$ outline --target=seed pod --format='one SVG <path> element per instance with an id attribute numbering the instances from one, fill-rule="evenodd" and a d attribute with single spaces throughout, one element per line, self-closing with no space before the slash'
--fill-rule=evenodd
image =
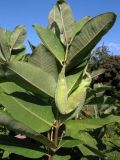
<path id="1" fill-rule="evenodd" d="M 79 105 L 80 109 L 84 104 L 86 96 L 86 91 L 91 82 L 90 74 L 88 78 L 88 76 L 89 75 L 85 76 L 86 77 L 82 79 L 78 87 L 68 98 L 68 106 L 67 113 L 69 113 L 76 109 Z"/>
<path id="2" fill-rule="evenodd" d="M 65 67 L 64 65 L 59 75 L 56 89 L 55 96 L 55 102 L 58 109 L 61 114 L 66 114 L 67 110 L 67 86 L 65 76 Z"/>

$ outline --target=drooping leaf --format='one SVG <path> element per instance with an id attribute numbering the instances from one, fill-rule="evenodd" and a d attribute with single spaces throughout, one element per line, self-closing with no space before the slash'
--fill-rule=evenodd
<path id="1" fill-rule="evenodd" d="M 13 137 L 9 136 L 1 135 L 0 138 L 0 149 L 2 149 L 9 152 L 9 153 L 13 153 L 29 158 L 39 158 L 41 157 L 46 153 L 44 152 L 36 145 L 32 143 L 23 141 Z"/>
<path id="2" fill-rule="evenodd" d="M 35 140 L 42 143 L 43 144 L 50 148 L 56 148 L 54 144 L 50 141 L 43 135 L 37 132 L 36 132 L 22 123 L 12 118 L 11 115 L 10 115 L 7 113 L 3 111 L 0 111 L 0 125 L 2 125 L 9 129 L 14 131 L 18 133 L 20 133 L 34 139 Z"/>
<path id="3" fill-rule="evenodd" d="M 34 50 L 32 54 L 29 59 L 29 62 L 34 64 L 35 65 L 39 67 L 46 72 L 49 73 L 57 80 L 58 76 L 57 65 L 54 57 L 53 56 L 46 47 L 40 44 L 40 45 L 37 46 Z"/>
<path id="4" fill-rule="evenodd" d="M 6 32 L 6 31 L 0 28 L 0 54 L 2 54 L 6 61 L 9 61 L 11 53 L 10 54 L 10 50 L 7 37 Z M 3 58 L 3 60 L 4 60 L 4 59 Z"/>
<path id="5" fill-rule="evenodd" d="M 27 126 L 31 128 L 37 132 L 44 132 L 48 130 L 53 126 L 54 118 L 52 111 L 52 106 L 48 105 L 47 105 L 44 103 L 42 101 L 36 104 L 35 101 L 38 101 L 38 99 L 36 99 L 32 96 L 26 93 L 25 90 L 20 87 L 14 83 L 10 82 L 6 82 L 4 83 L 0 83 L 0 88 L 4 93 L 1 92 L 0 95 L 0 104 L 2 104 L 12 116 L 15 119 L 21 122 Z"/>
<path id="6" fill-rule="evenodd" d="M 25 39 L 26 34 L 25 27 L 23 26 L 17 26 L 11 34 L 10 40 L 10 44 L 11 50 L 16 49 L 20 49 L 22 47 L 24 39 Z"/>
<path id="7" fill-rule="evenodd" d="M 67 66 L 68 70 L 69 70 L 77 66 L 83 62 L 83 59 L 88 58 L 89 58 L 90 53 L 91 51 L 95 46 L 101 39 L 109 30 L 113 25 L 116 19 L 116 15 L 113 13 L 109 13 L 109 12 L 97 16 L 88 21 L 84 26 L 85 27 L 82 27 L 81 31 L 77 33 L 77 34 L 74 38 L 69 49 L 68 59 L 67 62 Z"/>
<path id="8" fill-rule="evenodd" d="M 34 91 L 41 94 L 41 92 L 42 92 L 49 96 L 54 97 L 55 90 L 56 86 L 56 82 L 54 78 L 50 74 L 45 72 L 41 69 L 39 67 L 35 66 L 32 64 L 24 62 L 10 62 L 8 68 L 11 70 L 23 79 L 29 84 L 32 86 Z"/>
<path id="9" fill-rule="evenodd" d="M 90 118 L 85 119 L 81 120 L 70 120 L 65 122 L 66 127 L 67 129 L 67 131 L 70 135 L 70 132 L 79 132 L 81 130 L 92 129 L 96 129 L 101 127 L 110 123 L 119 122 L 120 122 L 120 118 L 119 116 L 111 115 L 105 118 L 90 119 Z"/>
<path id="10" fill-rule="evenodd" d="M 34 25 L 33 27 L 34 27 L 38 35 L 44 43 L 45 45 L 48 49 L 58 61 L 62 64 L 63 60 L 64 62 L 64 58 L 65 54 L 64 49 L 62 45 L 56 35 L 48 28 L 44 28 L 38 25 Z"/>
<path id="11" fill-rule="evenodd" d="M 55 33 L 55 31 L 59 32 L 59 35 L 62 43 L 65 45 L 69 44 L 70 40 L 71 40 L 73 28 L 74 22 L 74 20 L 70 6 L 64 1 L 58 1 L 56 6 L 54 6 L 54 7 L 51 11 L 49 15 L 49 26 Z M 56 34 L 58 34 L 57 32 Z"/>

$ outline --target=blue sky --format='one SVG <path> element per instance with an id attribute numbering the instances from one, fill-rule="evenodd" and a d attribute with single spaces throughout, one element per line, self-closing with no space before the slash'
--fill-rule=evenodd
<path id="1" fill-rule="evenodd" d="M 27 30 L 27 37 L 25 43 L 26 45 L 27 43 L 27 51 L 30 51 L 29 46 L 28 48 L 27 40 L 29 40 L 35 45 L 37 45 L 40 41 L 33 28 L 32 29 L 32 24 L 39 24 L 43 26 L 47 26 L 47 20 L 49 12 L 55 4 L 57 0 L 0 0 L 0 26 L 7 29 L 12 30 L 15 26 L 20 25 L 25 25 Z M 117 15 L 117 20 L 113 28 L 109 31 L 107 35 L 105 35 L 103 39 L 102 39 L 99 44 L 100 46 L 103 42 L 110 47 L 111 52 L 115 54 L 120 54 L 120 0 L 67 0 L 67 1 L 70 5 L 74 14 L 75 19 L 78 20 L 84 17 L 85 16 L 92 16 L 92 17 L 105 12 L 115 12 Z"/>

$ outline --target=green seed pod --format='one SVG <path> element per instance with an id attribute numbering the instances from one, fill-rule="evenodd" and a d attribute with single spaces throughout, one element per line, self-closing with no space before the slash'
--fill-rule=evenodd
<path id="1" fill-rule="evenodd" d="M 69 113 L 76 109 L 79 105 L 80 109 L 84 104 L 86 96 L 86 91 L 89 86 L 91 82 L 90 74 L 89 76 L 88 73 L 84 76 L 86 77 L 82 79 L 78 87 L 68 98 L 68 106 L 67 113 Z"/>
<path id="2" fill-rule="evenodd" d="M 61 114 L 66 114 L 67 110 L 67 86 L 65 76 L 65 67 L 64 65 L 59 75 L 56 89 L 55 96 L 55 102 L 58 109 Z"/>

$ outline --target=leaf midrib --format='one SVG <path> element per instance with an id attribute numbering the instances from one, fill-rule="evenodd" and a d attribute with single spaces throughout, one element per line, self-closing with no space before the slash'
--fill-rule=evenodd
<path id="1" fill-rule="evenodd" d="M 19 105 L 24 109 L 29 112 L 29 113 L 37 118 L 42 121 L 46 123 L 47 125 L 52 126 L 54 125 L 51 123 L 50 123 L 44 119 L 40 117 L 36 114 L 30 110 L 26 108 L 23 104 L 19 102 L 20 101 L 15 99 L 17 98 L 15 98 L 12 96 L 10 97 Z M 4 91 L 7 92 L 7 90 L 3 88 Z"/>
<path id="2" fill-rule="evenodd" d="M 9 67 L 7 67 L 21 77 L 26 81 L 36 88 L 43 92 L 44 93 L 45 93 L 51 97 L 55 98 L 54 97 L 53 95 L 51 95 L 44 90 L 42 88 L 38 87 L 30 81 L 29 81 L 27 77 L 27 80 L 21 75 L 14 70 Z"/>
<path id="3" fill-rule="evenodd" d="M 29 112 L 34 116 L 44 122 L 50 126 L 54 126 L 52 125 L 54 124 L 50 123 L 44 119 L 40 117 L 36 114 L 30 110 L 26 108 L 23 104 L 18 101 L 13 97 L 12 97 L 16 102 L 17 103 L 23 108 L 27 111 Z"/>
<path id="4" fill-rule="evenodd" d="M 61 19 L 64 32 L 65 40 L 66 45 L 67 43 L 67 35 L 65 27 L 64 22 L 63 16 L 61 11 L 61 7 L 59 5 L 60 9 L 60 15 Z"/>

